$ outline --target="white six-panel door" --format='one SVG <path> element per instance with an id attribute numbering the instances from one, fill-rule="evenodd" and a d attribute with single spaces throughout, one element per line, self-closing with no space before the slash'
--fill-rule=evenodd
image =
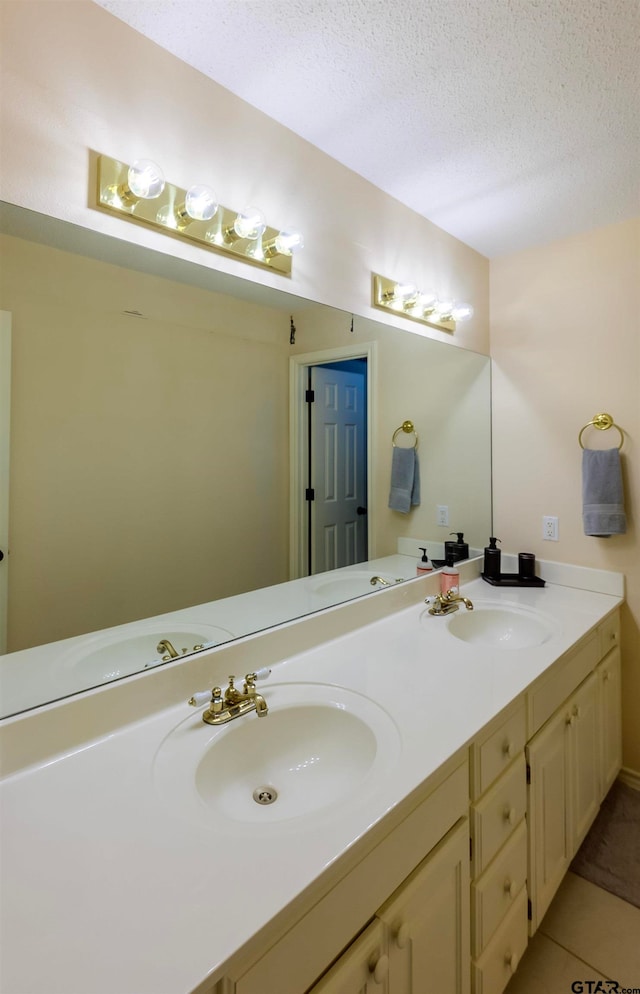
<path id="1" fill-rule="evenodd" d="M 317 573 L 364 561 L 367 557 L 366 391 L 364 373 L 354 372 L 322 366 L 311 368 L 311 385 L 314 396 L 311 413 L 311 486 L 315 495 L 311 505 L 311 530 L 312 572 Z"/>

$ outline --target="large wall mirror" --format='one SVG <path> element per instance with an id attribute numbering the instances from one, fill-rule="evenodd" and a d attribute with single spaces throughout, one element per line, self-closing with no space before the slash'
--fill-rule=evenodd
<path id="1" fill-rule="evenodd" d="M 293 418 L 291 367 L 325 356 L 368 355 L 368 531 L 370 560 L 397 554 L 399 538 L 442 541 L 459 529 L 472 547 L 482 548 L 491 529 L 490 428 L 490 374 L 488 358 L 432 339 L 348 314 L 4 204 L 2 208 L 2 276 L 0 308 L 12 315 L 10 538 L 7 650 L 0 667 L 28 667 L 40 657 L 34 648 L 75 645 L 77 637 L 148 620 L 201 606 L 193 632 L 183 627 L 185 641 L 220 642 L 320 608 L 322 603 L 292 598 L 288 584 L 292 580 L 290 508 Z M 388 508 L 393 431 L 410 418 L 420 437 L 421 503 L 406 515 Z M 257 614 L 243 610 L 240 595 L 263 588 L 271 590 Z M 85 687 L 62 682 L 43 690 L 37 704 Z M 227 606 L 207 627 L 207 605 L 222 602 Z M 123 676 L 110 662 L 92 682 Z M 437 525 L 437 507 L 448 508 L 449 526 Z"/>

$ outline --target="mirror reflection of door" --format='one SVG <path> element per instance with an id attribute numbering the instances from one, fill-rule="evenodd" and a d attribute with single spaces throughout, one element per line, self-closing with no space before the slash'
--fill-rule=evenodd
<path id="1" fill-rule="evenodd" d="M 368 557 L 367 540 L 367 359 L 359 358 L 309 367 L 309 391 L 307 395 L 309 456 L 307 500 L 308 508 L 308 551 L 309 573 L 313 574 L 365 561 Z"/>

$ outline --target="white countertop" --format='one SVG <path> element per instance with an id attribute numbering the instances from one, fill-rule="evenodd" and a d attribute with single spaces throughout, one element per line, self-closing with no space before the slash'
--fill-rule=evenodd
<path id="1" fill-rule="evenodd" d="M 238 822 L 194 818 L 159 792 L 153 778 L 154 757 L 166 736 L 183 721 L 194 724 L 205 740 L 213 731 L 182 701 L 68 752 L 6 777 L 0 785 L 2 898 L 0 908 L 3 947 L 0 990 L 5 994 L 187 994 L 208 977 L 213 981 L 224 974 L 224 963 L 414 789 L 419 786 L 572 645 L 622 602 L 620 596 L 547 583 L 546 588 L 494 588 L 477 579 L 463 585 L 463 593 L 475 602 L 509 603 L 534 608 L 555 620 L 559 630 L 543 644 L 532 649 L 483 651 L 448 634 L 446 618 L 431 618 L 422 602 L 277 664 L 261 689 L 267 701 L 281 683 L 329 683 L 366 695 L 385 710 L 399 732 L 401 751 L 395 770 L 371 790 L 307 819 L 295 819 L 255 829 Z M 253 714 L 238 721 L 258 721 Z M 64 720 L 64 704 L 56 712 Z"/>

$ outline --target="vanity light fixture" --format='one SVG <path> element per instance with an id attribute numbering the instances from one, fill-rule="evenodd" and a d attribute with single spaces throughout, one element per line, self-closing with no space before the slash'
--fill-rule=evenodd
<path id="1" fill-rule="evenodd" d="M 473 315 L 473 308 L 470 304 L 448 300 L 440 300 L 433 291 L 420 291 L 415 284 L 397 282 L 373 273 L 373 306 L 382 309 L 387 310 L 435 328 L 453 332 L 458 322 L 468 319 Z"/>
<path id="2" fill-rule="evenodd" d="M 97 155 L 97 192 L 96 207 L 179 238 L 183 238 L 207 248 L 288 275 L 292 272 L 292 255 L 305 244 L 302 235 L 293 228 L 277 229 L 268 226 L 261 210 L 247 206 L 240 211 L 234 211 L 221 205 L 211 187 L 204 184 L 196 184 L 185 190 L 166 182 L 161 168 L 148 159 L 137 160 L 130 166 L 104 155 Z"/>

